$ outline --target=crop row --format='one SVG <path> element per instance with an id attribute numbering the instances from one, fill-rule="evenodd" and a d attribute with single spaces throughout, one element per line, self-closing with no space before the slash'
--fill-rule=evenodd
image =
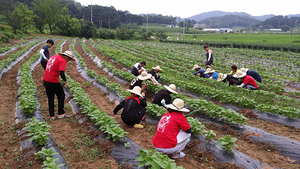
<path id="1" fill-rule="evenodd" d="M 195 110 L 201 111 L 201 110 L 205 106 L 207 111 L 202 111 L 203 112 L 207 113 L 210 117 L 217 118 L 223 118 L 223 120 L 232 123 L 239 125 L 245 124 L 246 123 L 245 119 L 247 119 L 242 115 L 231 110 L 228 110 L 214 104 L 213 103 L 202 100 L 202 102 L 198 102 L 199 104 L 197 105 L 194 103 L 200 100 L 196 99 L 189 99 L 182 95 L 183 94 L 178 94 L 173 96 L 174 97 L 178 97 L 184 99 L 189 106 Z M 165 113 L 165 109 L 161 107 L 154 104 L 148 104 L 147 109 L 147 113 L 160 117 L 161 116 Z M 163 87 L 161 86 L 153 85 L 152 83 L 148 83 L 148 87 L 147 90 L 153 93 L 155 93 L 159 90 L 163 89 Z M 114 69 L 113 66 L 108 63 L 105 64 L 110 66 L 107 66 L 112 68 L 110 69 Z M 123 72 L 129 76 L 130 72 L 124 71 Z"/>
<path id="2" fill-rule="evenodd" d="M 11 62 L 15 60 L 31 48 L 35 45 L 43 41 L 43 39 L 41 39 L 41 40 L 33 42 L 27 45 L 26 48 L 23 49 L 18 51 L 16 54 L 10 54 L 8 58 L 1 61 L 0 64 L 0 71 L 4 68 L 8 66 Z"/>
<path id="3" fill-rule="evenodd" d="M 8 51 L 14 48 L 17 48 L 22 45 L 29 42 L 31 40 L 23 40 L 17 44 L 14 45 L 10 47 L 1 47 L 0 50 L 0 54 Z M 35 38 L 37 39 L 40 37 Z"/>
<path id="4" fill-rule="evenodd" d="M 195 93 L 202 94 L 206 95 L 225 103 L 232 103 L 248 108 L 255 108 L 259 110 L 264 111 L 280 114 L 290 117 L 299 117 L 299 110 L 295 108 L 287 106 L 290 104 L 295 107 L 299 106 L 295 100 L 285 96 L 277 95 L 275 93 L 259 90 L 255 91 L 251 91 L 239 88 L 234 88 L 226 86 L 222 83 L 215 82 L 208 79 L 200 79 L 190 80 L 193 78 L 197 78 L 189 74 L 185 74 L 182 76 L 178 76 L 179 72 L 178 71 L 175 78 L 173 73 L 168 73 L 173 71 L 169 69 L 169 68 L 161 66 L 165 71 L 162 74 L 161 82 L 169 83 L 173 83 L 182 88 L 188 91 L 191 91 Z M 141 58 L 137 58 L 131 55 L 117 50 L 112 48 L 105 45 L 98 46 L 97 44 L 96 48 L 104 54 L 109 57 L 129 68 L 136 62 L 140 62 Z M 210 83 L 210 86 L 204 86 L 198 82 L 206 81 Z M 146 66 L 156 66 L 155 63 L 150 63 Z M 187 78 L 185 77 L 191 77 L 187 80 L 181 80 Z M 279 104 L 276 105 L 271 105 L 275 102 Z M 143 56 L 143 60 L 148 58 L 144 57 Z"/>

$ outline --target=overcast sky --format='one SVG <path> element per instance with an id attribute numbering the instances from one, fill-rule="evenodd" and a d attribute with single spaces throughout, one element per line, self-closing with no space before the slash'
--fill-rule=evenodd
<path id="1" fill-rule="evenodd" d="M 271 0 L 250 0 L 246 1 L 240 0 L 206 0 L 208 1 L 195 0 L 132 0 L 75 0 L 83 5 L 96 4 L 102 6 L 114 6 L 116 10 L 128 11 L 133 14 L 149 13 L 153 13 L 165 15 L 179 16 L 183 18 L 188 17 L 202 13 L 217 10 L 228 12 L 245 12 L 253 16 L 258 16 L 271 14 L 278 15 L 300 14 L 300 0 L 285 0 L 281 1 Z"/>

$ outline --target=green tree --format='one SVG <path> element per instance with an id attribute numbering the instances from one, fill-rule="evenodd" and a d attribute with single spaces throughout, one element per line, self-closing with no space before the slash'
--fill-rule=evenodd
<path id="1" fill-rule="evenodd" d="M 281 28 L 282 31 L 286 32 L 290 30 L 290 27 L 287 25 L 282 25 Z"/>
<path id="2" fill-rule="evenodd" d="M 92 22 L 88 21 L 83 25 L 82 32 L 82 36 L 86 38 L 87 39 L 92 38 L 96 35 L 96 31 L 97 31 L 95 26 Z"/>
<path id="3" fill-rule="evenodd" d="M 70 14 L 69 16 L 68 8 L 66 7 L 64 7 L 60 16 L 59 17 L 57 22 L 59 23 L 61 23 L 56 25 L 56 28 L 59 34 L 67 36 L 72 36 L 77 37 L 81 36 L 82 25 L 80 21 L 76 18 L 71 18 Z"/>
<path id="4" fill-rule="evenodd" d="M 33 18 L 33 11 L 29 10 L 27 6 L 22 3 L 18 3 L 20 4 L 15 8 L 15 10 L 10 13 L 7 14 L 7 23 L 12 27 L 15 34 L 17 30 L 21 30 L 22 32 L 27 33 L 28 28 L 34 23 Z"/>
<path id="5" fill-rule="evenodd" d="M 163 31 L 159 31 L 156 33 L 156 37 L 160 39 L 166 39 L 168 37 L 166 33 Z"/>
<path id="6" fill-rule="evenodd" d="M 53 33 L 53 29 L 57 23 L 58 20 L 61 15 L 62 10 L 64 7 L 63 3 L 62 5 L 62 0 L 34 0 L 34 2 L 32 2 L 34 12 L 36 15 L 36 23 L 39 27 L 43 27 L 45 23 L 46 24 L 48 25 L 51 33 Z"/>

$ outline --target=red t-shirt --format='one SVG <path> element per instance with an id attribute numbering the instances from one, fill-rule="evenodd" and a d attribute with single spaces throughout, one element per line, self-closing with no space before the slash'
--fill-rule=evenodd
<path id="1" fill-rule="evenodd" d="M 156 133 L 152 140 L 153 145 L 158 148 L 174 148 L 177 144 L 177 136 L 180 130 L 180 128 L 184 131 L 185 131 L 191 128 L 185 117 L 181 113 L 175 112 L 168 112 L 162 116 L 158 124 L 157 128 Z"/>
<path id="2" fill-rule="evenodd" d="M 256 83 L 254 79 L 250 76 L 246 75 L 244 78 L 243 80 L 242 78 L 243 84 L 247 85 L 245 84 L 249 84 L 255 86 L 256 90 L 258 88 Z"/>
<path id="3" fill-rule="evenodd" d="M 65 59 L 62 56 L 58 55 L 54 55 L 48 60 L 44 74 L 43 79 L 45 81 L 53 83 L 60 83 L 59 79 L 60 71 L 65 71 L 66 63 L 67 63 Z"/>

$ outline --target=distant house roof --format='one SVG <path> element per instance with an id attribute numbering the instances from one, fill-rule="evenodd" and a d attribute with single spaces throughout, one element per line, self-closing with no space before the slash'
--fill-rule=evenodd
<path id="1" fill-rule="evenodd" d="M 165 27 L 174 27 L 174 25 L 168 25 Z"/>

